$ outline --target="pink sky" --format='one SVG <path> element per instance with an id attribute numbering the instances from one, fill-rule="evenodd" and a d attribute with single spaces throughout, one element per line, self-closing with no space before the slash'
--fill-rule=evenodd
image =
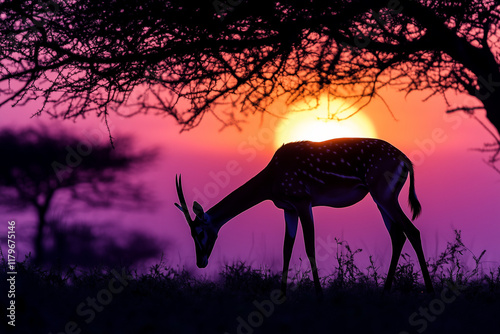
<path id="1" fill-rule="evenodd" d="M 119 213 L 88 210 L 84 213 L 65 212 L 66 216 L 99 224 L 112 221 L 118 226 L 159 236 L 170 244 L 166 251 L 167 263 L 174 265 L 184 265 L 201 274 L 219 272 L 225 263 L 243 260 L 257 267 L 281 268 L 284 227 L 283 213 L 270 202 L 264 202 L 230 221 L 221 231 L 207 269 L 195 269 L 194 246 L 184 217 L 172 204 L 176 202 L 175 175 L 182 172 L 186 198 L 190 206 L 198 192 L 204 193 L 206 210 L 266 166 L 275 150 L 265 119 L 261 126 L 260 117 L 249 118 L 241 133 L 232 127 L 218 133 L 219 124 L 208 116 L 197 129 L 179 135 L 180 128 L 171 119 L 150 115 L 124 119 L 112 114 L 111 124 L 114 137 L 130 134 L 136 135 L 138 147 L 152 145 L 161 147 L 161 159 L 142 176 L 161 204 L 155 212 Z M 372 121 L 380 138 L 387 140 L 407 154 L 416 164 L 416 191 L 423 208 L 422 214 L 414 223 L 421 231 L 426 258 L 435 257 L 453 237 L 452 228 L 462 229 L 465 244 L 477 255 L 486 248 L 485 263 L 499 265 L 500 209 L 497 202 L 500 197 L 500 176 L 482 161 L 488 156 L 470 150 L 492 140 L 476 121 L 459 114 L 446 117 L 443 99 L 434 98 L 427 102 L 420 102 L 424 95 L 413 94 L 405 99 L 403 95 L 385 91 L 385 95 L 398 121 L 392 118 L 381 102 L 376 101 L 363 111 Z M 335 262 L 333 250 L 327 245 L 335 236 L 347 240 L 353 248 L 364 248 L 358 258 L 364 264 L 372 254 L 384 273 L 390 260 L 391 248 L 389 236 L 374 202 L 368 196 L 357 205 L 342 209 L 315 208 L 316 244 L 320 275 L 330 274 Z M 76 121 L 49 120 L 45 117 L 30 119 L 31 111 L 26 108 L 7 109 L 1 109 L 3 127 L 17 127 L 33 125 L 42 122 L 52 127 L 63 127 L 83 136 L 88 130 L 102 134 L 102 140 L 106 140 L 106 134 L 98 120 L 92 118 Z M 0 213 L 0 219 L 5 220 L 15 218 L 28 238 L 32 230 L 34 216 L 29 213 L 22 214 Z M 214 188 L 213 176 L 228 169 L 228 162 L 236 172 L 226 186 Z M 292 257 L 292 268 L 300 266 L 299 258 L 306 259 L 301 233 L 299 232 Z M 407 213 L 407 184 L 401 193 L 400 202 Z M 471 97 L 459 96 L 454 99 L 457 106 L 471 102 Z M 415 258 L 413 251 L 407 242 L 404 250 Z"/>

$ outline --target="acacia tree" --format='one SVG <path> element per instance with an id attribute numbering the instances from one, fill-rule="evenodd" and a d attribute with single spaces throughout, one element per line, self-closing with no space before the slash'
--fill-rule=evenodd
<path id="1" fill-rule="evenodd" d="M 20 104 L 39 98 L 45 101 L 41 111 L 72 118 L 94 112 L 105 117 L 113 110 L 130 115 L 147 112 L 168 113 L 187 129 L 197 125 L 206 113 L 216 113 L 224 121 L 233 123 L 237 112 L 246 114 L 265 110 L 279 96 L 289 103 L 328 92 L 330 97 L 351 97 L 360 108 L 372 100 L 383 86 L 392 85 L 405 92 L 427 90 L 430 96 L 450 92 L 466 93 L 476 98 L 473 104 L 448 109 L 472 112 L 484 108 L 488 120 L 496 129 L 500 129 L 499 2 L 492 0 L 443 1 L 431 0 L 312 0 L 306 1 L 292 0 L 274 1 L 260 0 L 180 1 L 151 0 L 109 1 L 85 0 L 12 0 L 1 2 L 0 41 L 0 76 L 2 103 Z M 494 149 L 499 147 L 498 133 L 492 133 L 495 137 Z M 213 108 L 221 104 L 229 104 L 230 109 Z"/>
<path id="2" fill-rule="evenodd" d="M 145 164 L 151 162 L 155 156 L 155 150 L 142 150 L 140 154 L 133 151 L 127 140 L 119 143 L 114 150 L 109 144 L 101 144 L 65 133 L 50 134 L 46 129 L 25 129 L 20 131 L 4 130 L 0 133 L 0 156 L 2 160 L 0 167 L 0 205 L 12 210 L 31 208 L 37 213 L 37 226 L 34 240 L 35 260 L 41 262 L 44 256 L 43 239 L 49 210 L 53 209 L 54 203 L 63 200 L 78 201 L 89 206 L 96 207 L 125 206 L 129 208 L 137 208 L 146 204 L 151 200 L 142 185 L 134 181 L 129 175 Z"/>

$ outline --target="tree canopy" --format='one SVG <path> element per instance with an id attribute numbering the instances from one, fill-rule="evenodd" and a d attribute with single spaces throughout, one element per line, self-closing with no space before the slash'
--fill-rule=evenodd
<path id="1" fill-rule="evenodd" d="M 0 206 L 13 210 L 33 208 L 37 215 L 37 231 L 34 242 L 37 259 L 41 261 L 43 250 L 42 243 L 44 230 L 47 224 L 47 213 L 54 208 L 54 203 L 61 200 L 61 195 L 73 202 L 78 201 L 92 207 L 103 207 L 118 206 L 132 208 L 143 206 L 152 200 L 142 184 L 127 175 L 146 163 L 151 162 L 156 154 L 154 150 L 142 150 L 139 154 L 131 148 L 130 140 L 121 142 L 116 149 L 88 138 L 82 138 L 62 132 L 52 133 L 46 129 L 37 129 L 27 128 L 20 131 L 4 130 L 0 133 L 0 155 L 2 159 L 0 166 Z"/>
<path id="2" fill-rule="evenodd" d="M 186 128 L 195 127 L 206 113 L 215 113 L 224 121 L 231 122 L 238 113 L 246 114 L 263 111 L 280 96 L 289 103 L 328 92 L 331 97 L 351 97 L 360 107 L 372 100 L 384 86 L 391 85 L 405 92 L 425 90 L 431 95 L 457 92 L 471 94 L 477 103 L 457 107 L 471 113 L 478 109 L 485 109 L 487 118 L 496 129 L 500 129 L 499 2 L 492 0 L 445 1 L 423 0 L 324 0 L 244 1 L 238 0 L 194 1 L 134 0 L 126 1 L 66 0 L 7 0 L 0 3 L 0 84 L 1 104 L 22 104 L 35 99 L 43 99 L 43 110 L 53 115 L 74 118 L 93 112 L 105 117 L 111 109 L 129 115 L 152 112 L 169 114 Z M 214 108 L 226 104 L 228 108 Z"/>

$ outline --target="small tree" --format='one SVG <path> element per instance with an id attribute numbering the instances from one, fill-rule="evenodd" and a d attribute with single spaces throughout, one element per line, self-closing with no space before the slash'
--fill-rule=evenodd
<path id="1" fill-rule="evenodd" d="M 39 264 L 44 259 L 43 236 L 47 221 L 47 214 L 52 207 L 56 197 L 65 195 L 73 201 L 79 201 L 90 206 L 107 207 L 121 205 L 129 207 L 145 203 L 149 200 L 143 186 L 134 181 L 129 175 L 155 158 L 156 154 L 154 150 L 135 152 L 131 149 L 130 138 L 126 138 L 113 149 L 108 142 L 100 144 L 62 132 L 52 134 L 44 129 L 24 129 L 18 131 L 6 130 L 0 131 L 0 155 L 2 159 L 0 166 L 0 205 L 14 210 L 32 208 L 36 211 L 38 223 L 34 241 L 35 259 Z"/>

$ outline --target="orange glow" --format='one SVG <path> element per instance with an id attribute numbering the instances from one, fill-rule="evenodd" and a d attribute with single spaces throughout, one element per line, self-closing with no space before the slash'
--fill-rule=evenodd
<path id="1" fill-rule="evenodd" d="M 330 102 L 330 115 L 337 111 L 343 110 L 341 115 L 336 119 L 328 119 L 328 103 L 326 98 L 319 100 L 319 104 L 315 109 L 298 112 L 292 112 L 287 115 L 287 118 L 281 121 L 276 128 L 275 135 L 275 145 L 278 149 L 284 143 L 303 140 L 317 141 L 318 142 L 334 138 L 347 137 L 376 137 L 377 134 L 373 125 L 369 119 L 360 112 L 347 119 L 342 119 L 354 112 L 350 110 L 345 110 L 341 103 L 336 101 Z"/>

